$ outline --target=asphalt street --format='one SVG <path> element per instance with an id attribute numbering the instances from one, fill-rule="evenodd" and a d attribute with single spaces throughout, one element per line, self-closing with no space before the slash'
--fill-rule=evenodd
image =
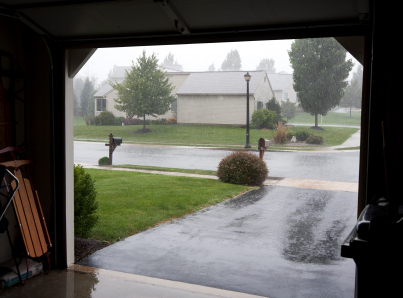
<path id="1" fill-rule="evenodd" d="M 296 188 L 266 186 L 227 201 L 127 238 L 95 253 L 80 263 L 82 265 L 177 281 L 274 298 L 279 297 L 352 297 L 354 293 L 354 283 L 355 265 L 353 260 L 340 258 L 340 246 L 355 224 L 357 193 Z"/>
<path id="2" fill-rule="evenodd" d="M 359 160 L 359 152 L 314 152 L 271 152 L 269 151 L 265 153 L 264 157 L 269 169 L 269 176 L 274 177 L 282 177 L 329 181 L 352 182 L 358 182 Z M 128 164 L 178 168 L 195 169 L 216 170 L 221 159 L 230 153 L 231 151 L 210 149 L 200 149 L 180 147 L 160 146 L 151 146 L 129 145 L 126 144 L 116 148 L 113 154 L 113 165 Z M 97 165 L 100 158 L 108 155 L 108 148 L 103 143 L 89 142 L 80 142 L 76 141 L 74 144 L 74 159 L 75 163 Z"/>

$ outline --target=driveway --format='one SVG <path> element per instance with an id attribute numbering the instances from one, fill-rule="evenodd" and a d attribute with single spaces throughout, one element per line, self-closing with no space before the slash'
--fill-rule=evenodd
<path id="1" fill-rule="evenodd" d="M 101 250 L 79 263 L 88 266 L 183 282 L 269 297 L 352 297 L 354 293 L 354 279 L 355 265 L 352 260 L 340 258 L 340 245 L 355 224 L 357 199 L 357 193 L 274 186 L 267 186 L 182 218 L 134 235 Z"/>

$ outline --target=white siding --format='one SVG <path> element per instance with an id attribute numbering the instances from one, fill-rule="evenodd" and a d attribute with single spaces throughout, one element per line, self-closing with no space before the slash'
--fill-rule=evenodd
<path id="1" fill-rule="evenodd" d="M 215 125 L 213 124 L 224 125 L 246 125 L 246 95 L 178 95 L 178 124 L 208 124 Z M 255 106 L 255 100 L 253 96 L 250 96 L 249 101 L 249 112 L 250 120 Z"/>
<path id="2" fill-rule="evenodd" d="M 273 93 L 270 86 L 268 79 L 265 75 L 261 80 L 261 81 L 254 93 L 255 103 L 255 110 L 257 110 L 257 102 L 259 101 L 263 102 L 263 108 L 267 107 L 266 106 L 266 102 L 267 102 L 273 97 Z"/>
<path id="3" fill-rule="evenodd" d="M 290 84 L 284 89 L 285 90 L 283 91 L 288 93 L 288 97 L 290 101 L 290 102 L 294 102 L 294 103 L 296 102 L 296 98 L 297 94 L 294 90 L 293 87 L 293 83 Z"/>

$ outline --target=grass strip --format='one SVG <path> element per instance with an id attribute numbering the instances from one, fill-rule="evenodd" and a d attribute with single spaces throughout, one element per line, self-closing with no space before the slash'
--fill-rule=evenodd
<path id="1" fill-rule="evenodd" d="M 92 169 L 85 169 L 94 179 L 97 192 L 99 223 L 92 229 L 90 237 L 97 240 L 114 242 L 158 225 L 197 211 L 204 208 L 221 202 L 254 188 L 246 186 L 229 184 L 210 179 L 160 175 L 137 172 L 128 172 Z"/>
<path id="2" fill-rule="evenodd" d="M 341 148 L 337 148 L 334 150 L 360 150 L 360 146 L 356 147 L 351 147 Z"/>
<path id="3" fill-rule="evenodd" d="M 322 117 L 322 125 L 348 125 L 361 126 L 361 113 L 351 113 L 351 119 L 350 117 L 350 113 L 344 113 L 328 112 L 327 115 Z M 309 113 L 303 112 L 297 112 L 294 118 L 290 119 L 289 124 L 297 123 L 300 124 L 309 124 L 313 126 L 315 122 L 315 116 L 310 115 Z M 321 116 L 318 116 L 318 123 L 320 124 L 321 120 Z"/>
<path id="4" fill-rule="evenodd" d="M 209 170 L 189 169 L 170 168 L 164 167 L 147 166 L 135 165 L 117 165 L 111 167 L 118 168 L 136 169 L 145 170 L 149 170 L 158 171 L 169 172 L 186 173 L 202 175 L 211 175 L 216 176 L 216 171 Z"/>

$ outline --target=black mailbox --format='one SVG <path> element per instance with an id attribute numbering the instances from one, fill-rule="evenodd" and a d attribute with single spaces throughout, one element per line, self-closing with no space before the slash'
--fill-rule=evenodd
<path id="1" fill-rule="evenodd" d="M 118 137 L 114 138 L 113 139 L 113 144 L 116 146 L 120 146 L 122 142 L 122 138 L 116 138 Z"/>

